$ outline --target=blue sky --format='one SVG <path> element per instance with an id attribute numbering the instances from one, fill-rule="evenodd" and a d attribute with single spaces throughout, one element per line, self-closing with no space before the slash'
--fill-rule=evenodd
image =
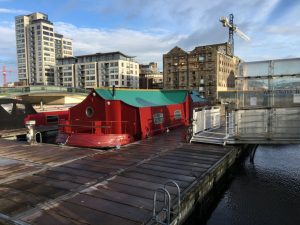
<path id="1" fill-rule="evenodd" d="M 104 0 L 0 0 L 0 65 L 6 64 L 9 69 L 15 70 L 16 56 L 14 26 L 14 16 L 25 14 L 37 11 L 43 12 L 49 15 L 49 19 L 54 23 L 56 31 L 73 39 L 74 55 L 99 52 L 116 51 L 121 51 L 129 55 L 136 56 L 139 63 L 147 63 L 151 61 L 157 61 L 162 69 L 162 55 L 167 52 L 176 45 L 188 51 L 200 45 L 224 42 L 228 40 L 228 30 L 223 27 L 219 21 L 219 17 L 233 13 L 235 17 L 235 24 L 252 39 L 249 43 L 235 36 L 235 54 L 246 61 L 296 57 L 300 57 L 300 0 L 241 0 L 237 1 L 223 0 Z M 10 80 L 15 79 L 15 76 L 10 76 Z"/>

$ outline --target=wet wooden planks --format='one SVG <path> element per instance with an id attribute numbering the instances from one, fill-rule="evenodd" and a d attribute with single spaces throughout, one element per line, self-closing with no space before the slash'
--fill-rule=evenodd
<path id="1" fill-rule="evenodd" d="M 194 181 L 200 177 L 230 151 L 228 147 L 197 144 L 185 144 L 181 142 L 181 130 L 173 132 L 135 143 L 121 149 L 123 150 L 89 154 L 78 159 L 56 166 L 51 166 L 45 170 L 29 176 L 0 185 L 0 192 L 6 193 L 4 198 L 0 199 L 0 212 L 11 217 L 30 224 L 136 224 L 144 224 L 151 220 L 152 213 L 153 195 L 156 189 L 163 186 L 165 182 L 171 179 L 178 183 L 182 191 L 186 190 Z M 172 199 L 176 200 L 176 191 L 175 187 L 169 187 Z M 49 162 L 34 159 L 34 162 L 50 166 Z M 32 200 L 27 199 L 24 195 L 33 196 Z M 159 201 L 157 206 L 162 207 Z M 17 197 L 13 198 L 15 192 Z M 6 207 L 1 207 L 5 203 Z M 160 195 L 159 200 L 162 200 Z"/>

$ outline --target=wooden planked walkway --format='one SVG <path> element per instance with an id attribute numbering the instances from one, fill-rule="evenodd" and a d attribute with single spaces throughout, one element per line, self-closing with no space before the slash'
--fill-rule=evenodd
<path id="1" fill-rule="evenodd" d="M 105 151 L 48 145 L 40 145 L 32 146 L 11 141 L 0 141 L 0 221 L 13 221 L 18 224 L 111 224 L 151 224 L 153 197 L 154 191 L 170 179 L 176 181 L 180 187 L 183 195 L 209 171 L 235 148 L 200 144 L 190 144 L 181 142 L 182 129 L 174 131 L 135 143 L 114 151 Z M 170 188 L 172 199 L 176 198 L 176 188 Z M 159 201 L 158 206 L 162 206 Z"/>

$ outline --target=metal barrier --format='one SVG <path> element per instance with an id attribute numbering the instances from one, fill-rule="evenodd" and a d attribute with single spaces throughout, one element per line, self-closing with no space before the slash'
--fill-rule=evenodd
<path id="1" fill-rule="evenodd" d="M 283 144 L 288 143 L 300 143 L 300 107 L 293 107 L 289 108 L 272 108 L 250 109 L 238 109 L 226 112 L 225 120 L 223 125 L 219 127 L 219 122 L 216 122 L 216 124 L 210 123 L 210 129 L 206 129 L 206 120 L 207 118 L 203 112 L 203 109 L 194 112 L 193 135 L 190 141 L 218 144 L 236 144 L 241 143 L 258 144 L 281 143 Z M 213 122 L 213 118 L 211 112 L 209 117 Z"/>
<path id="2" fill-rule="evenodd" d="M 251 139 L 257 138 L 264 139 L 282 140 L 289 139 L 300 140 L 300 107 L 298 108 L 276 108 L 262 109 L 240 110 L 236 110 L 234 114 L 234 122 L 235 128 L 233 133 L 232 131 L 230 137 L 238 138 L 239 140 L 252 138 Z M 233 124 L 233 121 L 228 123 Z"/>

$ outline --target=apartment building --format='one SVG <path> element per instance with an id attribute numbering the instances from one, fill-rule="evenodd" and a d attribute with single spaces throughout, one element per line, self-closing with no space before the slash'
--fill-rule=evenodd
<path id="1" fill-rule="evenodd" d="M 73 53 L 72 40 L 68 38 L 65 38 L 63 35 L 55 33 L 54 32 L 55 50 L 55 54 L 56 58 L 72 57 L 73 55 Z"/>
<path id="2" fill-rule="evenodd" d="M 82 88 L 91 89 L 97 87 L 109 87 L 115 85 L 115 87 L 132 88 L 139 88 L 139 64 L 134 61 L 134 57 L 129 56 L 119 52 L 109 52 L 107 53 L 99 53 L 88 55 L 84 55 L 73 57 L 69 57 L 57 59 L 56 71 L 55 74 L 56 80 L 55 84 L 59 86 Z"/>
<path id="3" fill-rule="evenodd" d="M 48 16 L 43 13 L 36 12 L 29 15 L 16 16 L 15 23 L 17 53 L 18 75 L 19 81 L 26 85 L 54 85 L 55 80 L 54 77 L 54 70 L 56 57 L 73 56 L 72 43 L 71 39 L 66 39 L 61 35 L 55 33 L 53 23 L 48 20 Z"/>
<path id="4" fill-rule="evenodd" d="M 139 75 L 139 88 L 142 89 L 159 89 L 163 88 L 163 76 L 162 72 L 160 72 L 158 68 L 157 63 L 153 62 L 148 63 L 150 64 L 141 64 L 139 70 L 140 68 Z"/>
<path id="5" fill-rule="evenodd" d="M 212 104 L 213 104 L 220 100 L 221 93 L 222 93 L 234 90 L 235 84 L 235 76 L 238 72 L 238 67 L 240 60 L 238 57 L 230 55 L 231 49 L 231 45 L 227 43 L 223 43 L 219 44 L 209 45 L 195 47 L 192 51 L 188 52 L 176 46 L 169 52 L 163 55 L 164 88 L 169 89 L 181 89 L 198 90 Z"/>

